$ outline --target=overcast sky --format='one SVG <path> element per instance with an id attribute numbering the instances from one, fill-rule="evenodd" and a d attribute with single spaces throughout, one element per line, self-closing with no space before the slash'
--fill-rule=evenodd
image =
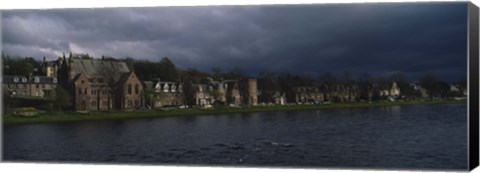
<path id="1" fill-rule="evenodd" d="M 9 55 L 30 56 L 41 60 L 45 55 L 48 60 L 54 60 L 64 52 L 87 53 L 94 57 L 111 56 L 118 58 L 128 57 L 158 61 L 163 57 L 168 57 L 180 68 L 194 68 L 210 72 L 212 67 L 220 67 L 225 71 L 235 68 L 241 68 L 246 74 L 254 75 L 264 71 L 316 75 L 326 72 L 341 74 L 346 71 L 355 74 L 388 75 L 398 72 L 405 73 L 410 80 L 416 80 L 425 73 L 430 72 L 445 80 L 454 81 L 466 78 L 467 62 L 467 2 L 455 3 L 365 4 L 262 6 L 235 6 L 128 8 L 2 11 L 2 24 L 3 50 Z"/>

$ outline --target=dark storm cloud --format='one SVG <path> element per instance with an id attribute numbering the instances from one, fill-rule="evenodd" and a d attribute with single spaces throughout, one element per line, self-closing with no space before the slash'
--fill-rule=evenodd
<path id="1" fill-rule="evenodd" d="M 15 55 L 54 58 L 60 56 L 63 52 L 86 53 L 98 57 L 105 55 L 117 57 L 129 57 L 157 61 L 163 57 L 169 57 L 181 68 L 195 68 L 208 71 L 213 67 L 220 67 L 226 70 L 237 67 L 252 75 L 265 71 L 280 72 L 287 71 L 298 74 L 317 75 L 327 71 L 339 74 L 347 71 L 356 74 L 388 75 L 400 71 L 414 80 L 428 72 L 436 74 L 446 80 L 457 80 L 466 77 L 467 3 L 413 3 L 411 4 L 357 4 L 321 5 L 257 6 L 215 7 L 179 7 L 47 10 L 2 11 L 2 28 L 4 50 L 9 54 Z"/>

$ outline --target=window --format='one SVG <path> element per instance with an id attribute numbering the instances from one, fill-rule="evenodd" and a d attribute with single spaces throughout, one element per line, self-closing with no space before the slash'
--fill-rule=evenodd
<path id="1" fill-rule="evenodd" d="M 93 90 L 92 88 L 91 93 L 92 95 L 96 95 L 97 94 L 96 90 Z"/>
<path id="2" fill-rule="evenodd" d="M 138 107 L 140 106 L 139 100 L 136 99 L 135 102 L 135 106 Z"/>
<path id="3" fill-rule="evenodd" d="M 81 80 L 81 84 L 84 84 L 84 80 Z"/>
<path id="4" fill-rule="evenodd" d="M 132 100 L 128 100 L 128 103 L 127 108 L 132 108 Z"/>
<path id="5" fill-rule="evenodd" d="M 83 94 L 81 92 L 81 88 L 78 88 L 78 95 L 79 95 Z"/>
<path id="6" fill-rule="evenodd" d="M 97 102 L 96 101 L 92 101 L 91 104 L 92 107 L 96 107 L 97 106 Z"/>
<path id="7" fill-rule="evenodd" d="M 39 84 L 36 84 L 36 88 L 38 89 L 39 88 Z"/>
<path id="8" fill-rule="evenodd" d="M 19 81 L 18 77 L 15 77 L 14 80 L 14 82 L 18 82 Z"/>
<path id="9" fill-rule="evenodd" d="M 35 77 L 34 80 L 37 84 L 40 80 L 39 77 Z"/>
<path id="10" fill-rule="evenodd" d="M 127 90 L 128 94 L 132 94 L 132 88 L 131 84 L 128 84 L 128 92 Z"/>
<path id="11" fill-rule="evenodd" d="M 106 101 L 102 101 L 102 107 L 106 107 L 104 108 L 108 107 L 108 102 Z"/>
<path id="12" fill-rule="evenodd" d="M 135 94 L 139 94 L 139 85 L 137 83 L 135 86 Z"/>
<path id="13" fill-rule="evenodd" d="M 87 95 L 87 88 L 84 89 L 84 94 Z"/>

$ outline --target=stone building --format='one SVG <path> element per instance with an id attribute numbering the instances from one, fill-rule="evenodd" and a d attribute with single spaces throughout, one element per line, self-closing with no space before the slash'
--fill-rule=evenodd
<path id="1" fill-rule="evenodd" d="M 244 88 L 242 94 L 244 99 L 243 100 L 243 104 L 248 105 L 254 106 L 258 104 L 258 97 L 257 80 L 255 79 L 245 79 L 240 81 L 240 85 L 247 85 L 247 87 L 242 87 Z"/>
<path id="2" fill-rule="evenodd" d="M 290 95 L 290 102 L 299 103 L 323 103 L 324 101 L 324 93 L 317 87 L 312 87 L 305 86 L 301 87 L 296 87 L 292 88 L 292 91 Z"/>
<path id="3" fill-rule="evenodd" d="M 389 87 L 380 91 L 380 96 L 385 97 L 393 98 L 397 98 L 400 97 L 400 88 L 398 87 L 396 82 L 392 82 L 392 84 L 388 86 Z"/>
<path id="4" fill-rule="evenodd" d="M 428 92 L 425 88 L 420 85 L 418 81 L 416 82 L 408 84 L 417 92 L 418 92 L 421 98 L 427 98 L 428 96 Z"/>
<path id="5" fill-rule="evenodd" d="M 156 108 L 166 106 L 177 106 L 184 105 L 185 103 L 185 99 L 183 91 L 183 87 L 181 83 L 179 82 L 168 82 L 162 81 L 157 80 L 157 81 L 144 81 L 145 87 L 148 90 L 155 93 L 149 93 L 151 98 L 150 103 L 149 103 L 151 107 Z"/>
<path id="6" fill-rule="evenodd" d="M 353 102 L 358 98 L 359 94 L 359 88 L 358 86 L 353 84 L 349 85 L 345 84 L 335 84 L 331 93 L 329 93 L 329 94 L 331 98 L 330 101 L 341 102 Z"/>
<path id="7" fill-rule="evenodd" d="M 60 82 L 68 88 L 73 99 L 73 108 L 80 111 L 89 110 L 102 110 L 119 109 L 123 110 L 136 109 L 143 107 L 144 103 L 143 96 L 143 86 L 141 82 L 137 77 L 134 72 L 129 69 L 125 62 L 117 61 L 108 61 L 96 59 L 67 58 L 63 58 L 60 69 L 58 71 Z"/>
<path id="8" fill-rule="evenodd" d="M 43 62 L 41 66 L 41 71 L 45 76 L 50 77 L 57 77 L 58 75 L 58 71 L 61 66 L 62 60 L 62 58 L 57 59 L 59 60 L 51 61 L 46 61 L 46 59 L 44 56 L 43 61 Z"/>
<path id="9" fill-rule="evenodd" d="M 30 76 L 32 77 L 25 76 L 9 75 L 5 75 L 2 79 L 2 85 L 4 93 L 9 96 L 18 98 L 37 99 L 46 99 L 55 97 L 55 90 L 58 81 L 56 77 L 38 76 Z"/>
<path id="10" fill-rule="evenodd" d="M 257 105 L 258 101 L 257 88 L 257 83 L 256 79 L 249 79 L 229 80 L 213 81 L 210 77 L 207 84 L 197 84 L 193 85 L 195 90 L 194 93 L 195 104 L 201 106 L 214 104 L 227 105 Z"/>
<path id="11" fill-rule="evenodd" d="M 258 100 L 259 104 L 265 105 L 266 104 L 273 104 L 284 105 L 288 102 L 287 101 L 286 93 L 280 91 L 272 90 L 259 90 L 258 93 Z"/>
<path id="12" fill-rule="evenodd" d="M 208 106 L 213 104 L 215 100 L 211 94 L 212 88 L 208 88 L 210 87 L 206 84 L 194 84 L 193 86 L 195 91 L 194 93 L 195 105 L 200 106 Z"/>

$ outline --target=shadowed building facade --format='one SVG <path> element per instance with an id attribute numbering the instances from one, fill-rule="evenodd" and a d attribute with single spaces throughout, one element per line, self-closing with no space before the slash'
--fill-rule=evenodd
<path id="1" fill-rule="evenodd" d="M 47 99 L 55 97 L 55 89 L 57 85 L 57 77 L 38 76 L 34 76 L 28 77 L 29 76 L 9 75 L 4 75 L 2 81 L 2 85 L 4 94 L 11 97 L 33 99 Z"/>
<path id="2" fill-rule="evenodd" d="M 141 82 L 132 70 L 131 71 L 125 62 L 109 60 L 70 58 L 63 58 L 62 65 L 58 73 L 62 84 L 68 88 L 73 99 L 73 108 L 78 111 L 119 109 L 124 110 L 137 109 L 143 107 L 143 86 Z"/>

